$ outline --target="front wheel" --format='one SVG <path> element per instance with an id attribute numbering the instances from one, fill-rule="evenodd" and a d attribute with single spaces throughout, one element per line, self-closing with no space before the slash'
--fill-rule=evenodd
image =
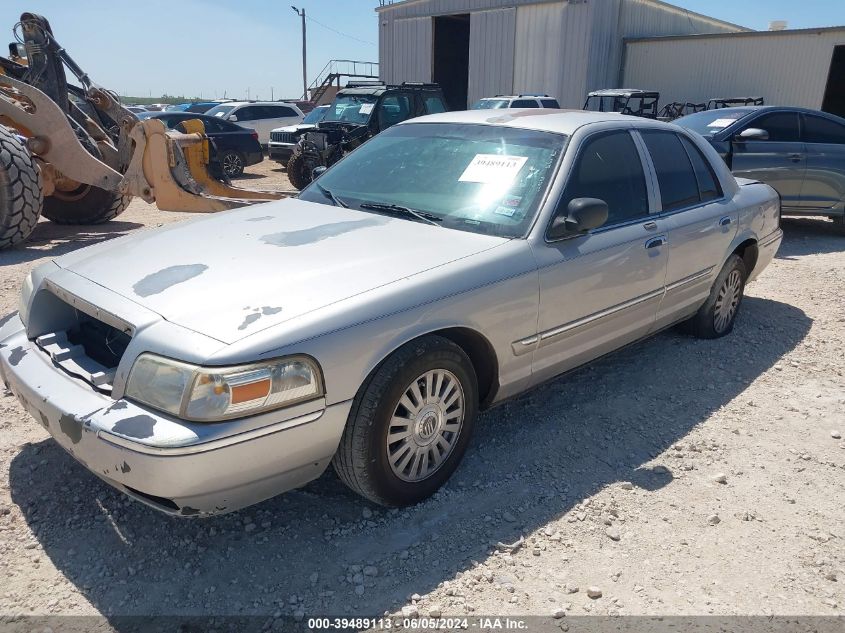
<path id="1" fill-rule="evenodd" d="M 732 331 L 743 298 L 745 282 L 747 277 L 747 270 L 743 259 L 734 253 L 727 261 L 712 287 L 708 298 L 698 311 L 690 320 L 688 324 L 693 334 L 700 338 L 712 339 L 724 336 Z"/>
<path id="2" fill-rule="evenodd" d="M 287 164 L 287 170 L 288 178 L 292 186 L 301 191 L 310 184 L 312 180 L 312 174 L 307 165 L 303 154 L 294 151 Z"/>
<path id="3" fill-rule="evenodd" d="M 361 389 L 354 402 L 333 465 L 341 480 L 354 491 L 377 503 L 388 506 L 402 506 L 414 504 L 432 495 L 449 479 L 464 455 L 473 429 L 478 407 L 478 391 L 476 375 L 469 359 L 462 349 L 447 339 L 437 336 L 427 336 L 405 345 L 388 358 Z"/>

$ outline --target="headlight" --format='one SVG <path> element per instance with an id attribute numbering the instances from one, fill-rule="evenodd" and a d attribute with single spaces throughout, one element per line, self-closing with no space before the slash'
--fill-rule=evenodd
<path id="1" fill-rule="evenodd" d="M 183 419 L 208 422 L 253 415 L 319 397 L 323 394 L 321 375 L 316 362 L 306 356 L 297 356 L 265 362 L 233 367 L 200 367 L 150 354 L 142 354 L 135 362 L 130 373 L 126 390 L 127 397 Z"/>

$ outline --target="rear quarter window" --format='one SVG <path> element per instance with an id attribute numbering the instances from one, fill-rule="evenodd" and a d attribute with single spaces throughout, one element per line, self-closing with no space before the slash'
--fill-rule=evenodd
<path id="1" fill-rule="evenodd" d="M 560 105 L 556 99 L 540 99 L 541 103 L 544 108 L 560 109 Z"/>

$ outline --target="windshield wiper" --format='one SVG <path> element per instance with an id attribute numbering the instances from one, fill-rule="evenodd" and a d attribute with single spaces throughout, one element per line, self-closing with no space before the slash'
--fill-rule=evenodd
<path id="1" fill-rule="evenodd" d="M 326 197 L 330 199 L 335 206 L 339 206 L 345 208 L 349 208 L 348 204 L 347 204 L 341 199 L 334 195 L 332 191 L 315 181 L 314 184 Z"/>
<path id="2" fill-rule="evenodd" d="M 358 205 L 360 209 L 365 209 L 385 212 L 405 217 L 419 220 L 436 226 L 440 226 L 439 222 L 443 222 L 443 218 L 434 214 L 414 209 L 400 205 L 384 203 L 365 202 Z"/>

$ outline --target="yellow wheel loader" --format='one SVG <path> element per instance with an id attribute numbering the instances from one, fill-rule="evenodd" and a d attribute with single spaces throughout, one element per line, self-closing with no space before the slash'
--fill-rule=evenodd
<path id="1" fill-rule="evenodd" d="M 116 95 L 93 82 L 56 41 L 46 18 L 25 12 L 13 31 L 19 42 L 11 44 L 9 58 L 0 57 L 0 249 L 26 241 L 41 215 L 59 224 L 88 224 L 105 222 L 119 216 L 134 195 L 167 211 L 212 212 L 278 199 L 286 194 L 237 188 L 213 178 L 208 171 L 210 147 L 201 120 L 189 120 L 182 124 L 183 131 L 167 130 L 162 122 L 153 118 L 142 121 L 121 105 Z M 75 77 L 79 85 L 68 83 L 66 69 Z"/>

